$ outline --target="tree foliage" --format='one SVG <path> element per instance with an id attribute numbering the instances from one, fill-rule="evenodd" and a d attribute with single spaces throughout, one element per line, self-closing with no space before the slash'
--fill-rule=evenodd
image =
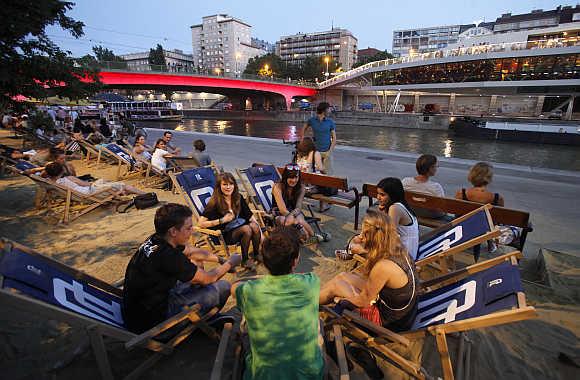
<path id="1" fill-rule="evenodd" d="M 66 12 L 73 8 L 73 3 L 60 0 L 4 0 L 0 9 L 0 56 L 0 107 L 11 107 L 17 104 L 11 99 L 16 95 L 38 98 L 45 98 L 51 95 L 57 95 L 77 99 L 87 96 L 99 88 L 98 73 L 95 69 L 88 70 L 80 65 L 75 65 L 69 51 L 63 51 L 46 35 L 45 28 L 50 25 L 57 25 L 77 38 L 83 35 L 83 23 L 67 16 Z"/>
<path id="2" fill-rule="evenodd" d="M 311 81 L 325 79 L 326 65 L 323 57 L 311 56 L 307 56 L 302 65 L 296 65 L 284 62 L 278 55 L 270 53 L 259 57 L 250 58 L 246 67 L 244 74 L 263 76 L 270 76 L 282 78 L 290 78 L 296 80 L 302 79 Z M 331 59 L 329 62 L 329 72 L 332 73 L 340 69 L 340 63 Z"/>
<path id="3" fill-rule="evenodd" d="M 359 59 L 353 66 L 353 68 L 355 68 L 371 62 L 389 59 L 393 59 L 393 55 L 385 50 L 386 51 L 381 51 L 370 57 L 365 57 L 359 58 Z"/>
<path id="4" fill-rule="evenodd" d="M 148 61 L 150 65 L 156 65 L 165 67 L 166 66 L 166 62 L 163 47 L 159 44 L 157 44 L 156 48 L 151 48 L 149 54 Z"/>

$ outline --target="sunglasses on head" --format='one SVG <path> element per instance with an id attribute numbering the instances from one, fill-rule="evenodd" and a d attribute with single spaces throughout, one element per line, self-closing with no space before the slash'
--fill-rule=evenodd
<path id="1" fill-rule="evenodd" d="M 300 172 L 300 166 L 296 164 L 289 164 L 285 166 L 285 169 L 289 171 L 295 171 Z"/>

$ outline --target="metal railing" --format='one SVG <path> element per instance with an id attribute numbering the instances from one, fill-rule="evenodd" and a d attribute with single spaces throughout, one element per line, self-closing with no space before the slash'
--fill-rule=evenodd
<path id="1" fill-rule="evenodd" d="M 136 72 L 149 72 L 158 73 L 181 74 L 195 76 L 250 80 L 255 81 L 285 84 L 306 87 L 316 88 L 316 84 L 308 81 L 298 80 L 293 80 L 289 78 L 283 78 L 254 75 L 239 73 L 226 72 L 222 70 L 218 72 L 213 70 L 199 70 L 193 67 L 165 65 L 154 65 L 150 64 L 134 65 L 130 65 L 128 62 L 104 61 L 99 63 L 99 69 L 104 70 Z"/>
<path id="2" fill-rule="evenodd" d="M 506 43 L 483 45 L 445 50 L 440 50 L 432 52 L 412 55 L 403 57 L 371 62 L 351 70 L 319 83 L 317 88 L 324 88 L 360 75 L 360 73 L 372 68 L 384 67 L 397 64 L 428 61 L 429 60 L 449 57 L 468 56 L 499 52 L 529 50 L 553 48 L 565 47 L 580 46 L 580 38 L 572 38 L 552 39 L 533 41 Z"/>

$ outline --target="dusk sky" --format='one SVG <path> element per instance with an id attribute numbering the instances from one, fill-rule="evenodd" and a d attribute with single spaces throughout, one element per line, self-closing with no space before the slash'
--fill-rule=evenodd
<path id="1" fill-rule="evenodd" d="M 407 28 L 472 23 L 478 20 L 493 21 L 503 13 L 509 12 L 513 14 L 526 13 L 534 9 L 553 9 L 560 5 L 575 5 L 575 2 L 564 3 L 560 1 L 538 0 L 464 0 L 426 1 L 422 0 L 408 1 L 354 1 L 350 0 L 316 1 L 300 1 L 214 0 L 210 1 L 176 0 L 155 1 L 147 0 L 77 0 L 74 9 L 68 13 L 72 17 L 85 23 L 85 36 L 77 40 L 55 27 L 48 28 L 48 33 L 61 48 L 71 51 L 74 56 L 81 56 L 91 52 L 91 47 L 99 44 L 111 49 L 117 54 L 144 51 L 160 43 L 167 49 L 179 49 L 191 54 L 191 25 L 200 23 L 203 16 L 222 13 L 238 18 L 252 25 L 252 36 L 272 42 L 277 41 L 281 35 L 328 30 L 333 26 L 347 28 L 357 37 L 359 49 L 369 47 L 391 50 L 393 30 Z"/>

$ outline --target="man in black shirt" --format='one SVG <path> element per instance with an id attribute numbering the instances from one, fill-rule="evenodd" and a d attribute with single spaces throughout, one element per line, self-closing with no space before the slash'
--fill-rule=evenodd
<path id="1" fill-rule="evenodd" d="M 241 255 L 231 255 L 228 260 L 221 265 L 209 271 L 205 271 L 202 265 L 203 261 L 220 262 L 218 257 L 188 244 L 192 231 L 192 212 L 188 207 L 177 204 L 167 204 L 157 210 L 154 223 L 156 232 L 141 245 L 127 266 L 124 283 L 123 314 L 127 328 L 136 333 L 141 333 L 179 312 L 187 305 L 199 304 L 204 312 L 214 307 L 222 308 L 230 294 L 230 283 L 219 279 L 241 262 Z"/>

